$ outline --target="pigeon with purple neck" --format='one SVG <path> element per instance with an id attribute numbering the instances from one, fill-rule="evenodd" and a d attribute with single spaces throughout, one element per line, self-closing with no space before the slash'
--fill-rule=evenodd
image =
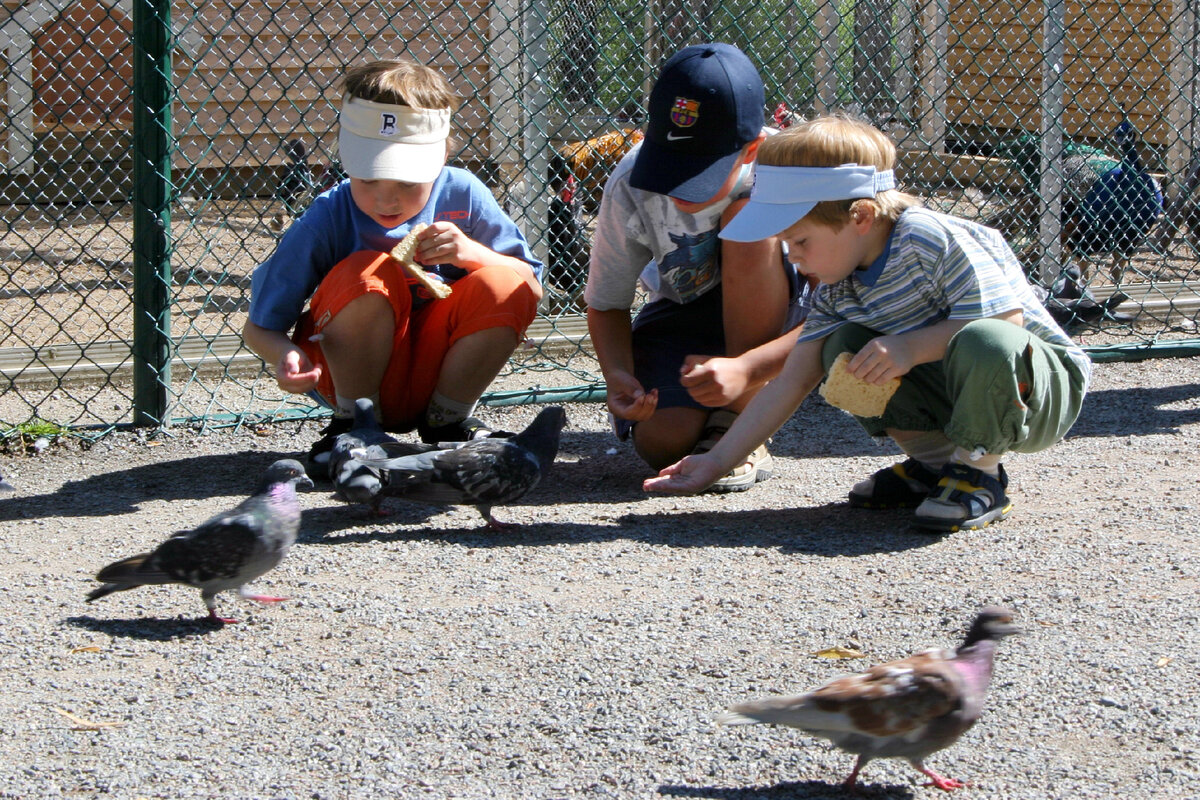
<path id="1" fill-rule="evenodd" d="M 105 584 L 87 594 L 87 601 L 91 602 L 115 592 L 156 584 L 181 584 L 199 588 L 210 619 L 219 623 L 236 623 L 235 619 L 219 616 L 216 611 L 215 596 L 222 591 L 237 590 L 241 597 L 259 602 L 278 602 L 287 598 L 246 593 L 244 586 L 277 566 L 287 554 L 297 537 L 301 518 L 301 510 L 296 492 L 297 486 L 313 487 L 302 465 L 294 459 L 281 459 L 268 468 L 254 494 L 232 509 L 213 516 L 195 528 L 175 533 L 152 551 L 116 561 L 101 570 L 95 578 Z"/>
<path id="2" fill-rule="evenodd" d="M 722 725 L 774 724 L 790 726 L 829 740 L 840 749 L 859 756 L 844 785 L 852 790 L 863 767 L 874 758 L 903 758 L 931 780 L 929 784 L 947 792 L 967 784 L 938 774 L 924 764 L 926 757 L 951 745 L 979 719 L 993 672 L 994 655 L 1000 638 L 1020 632 L 1007 609 L 986 607 L 977 615 L 962 644 L 955 650 L 932 649 L 832 681 L 815 690 L 801 695 L 766 699 L 734 705 L 716 719 Z"/>

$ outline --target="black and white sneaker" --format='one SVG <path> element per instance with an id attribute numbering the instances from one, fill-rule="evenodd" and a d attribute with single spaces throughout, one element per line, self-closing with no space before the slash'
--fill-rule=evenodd
<path id="1" fill-rule="evenodd" d="M 516 434 L 509 432 L 492 430 L 477 418 L 469 417 L 461 421 L 441 426 L 434 427 L 425 422 L 418 424 L 418 433 L 422 441 L 428 444 L 465 442 L 485 438 L 510 438 Z"/>
<path id="2" fill-rule="evenodd" d="M 322 436 L 311 447 L 306 458 L 306 471 L 309 477 L 314 480 L 330 480 L 329 471 L 329 463 L 332 450 L 339 435 L 352 429 L 354 421 L 352 417 L 334 417 L 325 428 L 321 430 Z"/>

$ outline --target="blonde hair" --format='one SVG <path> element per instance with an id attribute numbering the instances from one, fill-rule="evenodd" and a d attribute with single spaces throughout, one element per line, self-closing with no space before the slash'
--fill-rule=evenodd
<path id="1" fill-rule="evenodd" d="M 896 159 L 896 148 L 889 138 L 869 123 L 845 113 L 835 113 L 799 123 L 765 140 L 759 147 L 757 159 L 760 164 L 773 166 L 834 167 L 851 163 L 874 166 L 878 170 L 894 170 Z M 895 221 L 905 209 L 923 204 L 919 198 L 895 189 L 881 191 L 872 199 L 852 199 L 818 202 L 806 217 L 813 221 L 838 229 L 850 220 L 853 209 L 864 204 L 873 206 L 877 216 Z"/>
<path id="2" fill-rule="evenodd" d="M 344 93 L 360 99 L 381 103 L 428 109 L 449 109 L 453 112 L 459 107 L 460 99 L 443 75 L 436 70 L 411 60 L 394 59 L 370 62 L 353 66 L 348 69 L 342 81 Z"/>

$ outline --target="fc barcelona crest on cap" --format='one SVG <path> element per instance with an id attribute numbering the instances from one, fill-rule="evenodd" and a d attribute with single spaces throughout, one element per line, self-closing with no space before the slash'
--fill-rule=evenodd
<path id="1" fill-rule="evenodd" d="M 762 80 L 751 60 L 734 45 L 719 42 L 687 46 L 666 61 L 648 97 L 646 131 L 630 175 L 630 187 L 690 202 L 704 202 L 713 196 L 736 167 L 746 145 L 763 134 L 765 100 Z"/>
<path id="2" fill-rule="evenodd" d="M 677 97 L 671 112 L 670 117 L 671 121 L 678 127 L 690 127 L 698 121 L 699 117 L 699 101 L 689 99 L 682 97 Z"/>

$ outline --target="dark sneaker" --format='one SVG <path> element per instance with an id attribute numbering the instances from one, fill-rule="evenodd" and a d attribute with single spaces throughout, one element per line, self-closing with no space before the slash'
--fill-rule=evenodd
<path id="1" fill-rule="evenodd" d="M 495 431 L 489 428 L 479 419 L 473 417 L 469 417 L 459 422 L 436 427 L 431 426 L 424 422 L 418 424 L 418 434 L 424 443 L 433 444 L 443 442 L 463 442 L 490 437 L 501 438 L 510 438 L 516 434 L 503 431 Z"/>
<path id="2" fill-rule="evenodd" d="M 314 443 L 307 454 L 306 463 L 306 471 L 309 477 L 314 480 L 329 480 L 329 464 L 331 453 L 338 436 L 352 429 L 354 421 L 352 417 L 334 417 L 322 431 L 322 437 Z"/>

